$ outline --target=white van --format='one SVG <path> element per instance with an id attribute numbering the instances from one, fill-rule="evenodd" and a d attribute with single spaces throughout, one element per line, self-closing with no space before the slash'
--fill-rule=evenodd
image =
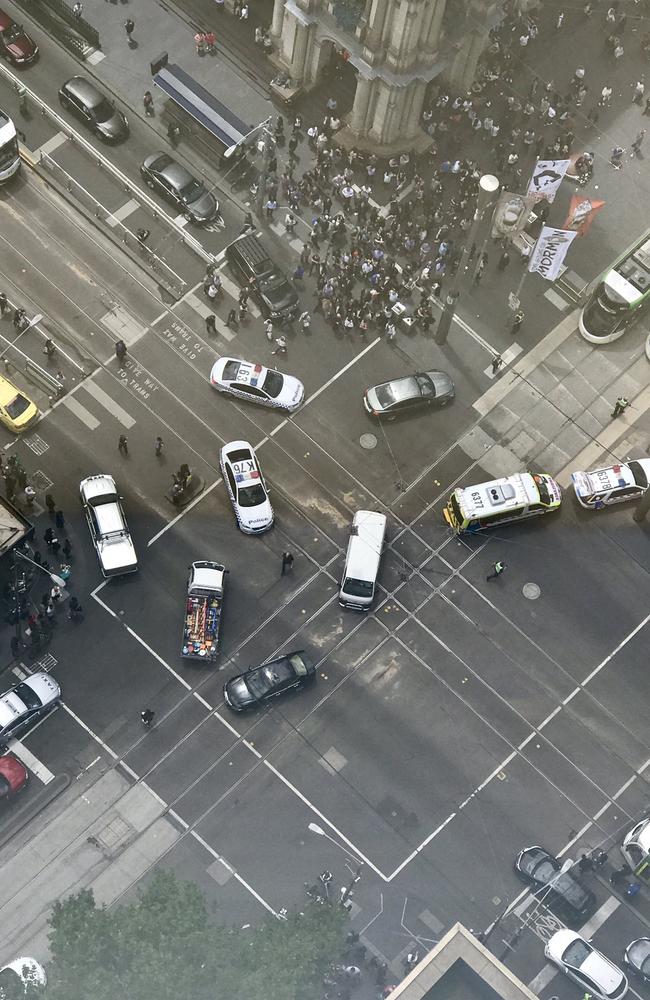
<path id="1" fill-rule="evenodd" d="M 361 611 L 368 611 L 372 603 L 373 599 L 383 545 L 386 526 L 386 516 L 380 512 L 360 510 L 354 515 L 339 595 L 339 601 L 342 606 Z"/>

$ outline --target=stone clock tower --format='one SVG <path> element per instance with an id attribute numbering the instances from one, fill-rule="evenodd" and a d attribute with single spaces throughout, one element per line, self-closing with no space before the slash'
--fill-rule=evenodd
<path id="1" fill-rule="evenodd" d="M 490 27 L 498 22 L 500 15 L 496 0 L 275 0 L 271 34 L 278 53 L 278 63 L 296 84 L 308 90 L 318 86 L 323 67 L 329 62 L 333 48 L 343 55 L 355 69 L 357 82 L 353 106 L 337 136 L 339 142 L 384 154 L 411 148 L 425 148 L 430 141 L 419 125 L 426 88 L 431 80 L 443 75 L 448 85 L 461 92 L 470 88 L 480 55 L 486 44 Z M 327 84 L 322 83 L 325 98 Z"/>

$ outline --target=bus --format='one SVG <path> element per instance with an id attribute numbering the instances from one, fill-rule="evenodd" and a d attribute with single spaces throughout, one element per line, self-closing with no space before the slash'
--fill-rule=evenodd
<path id="1" fill-rule="evenodd" d="M 579 317 L 579 331 L 586 340 L 595 344 L 610 343 L 622 337 L 631 323 L 638 317 L 644 306 L 650 299 L 650 231 L 646 233 L 634 244 L 597 280 Z"/>
<path id="2" fill-rule="evenodd" d="M 17 174 L 20 168 L 21 162 L 19 154 L 17 135 L 13 120 L 0 108 L 0 184 L 4 183 Z"/>

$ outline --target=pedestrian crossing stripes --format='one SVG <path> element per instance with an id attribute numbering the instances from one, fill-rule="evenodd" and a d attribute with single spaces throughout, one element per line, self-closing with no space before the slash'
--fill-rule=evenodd
<path id="1" fill-rule="evenodd" d="M 270 224 L 270 228 L 279 236 L 287 239 L 289 244 L 297 253 L 301 252 L 303 245 L 303 241 L 296 237 L 289 238 L 289 235 L 286 227 L 276 220 Z"/>
<path id="2" fill-rule="evenodd" d="M 100 421 L 96 419 L 92 413 L 87 409 L 72 395 L 68 395 L 62 399 L 62 404 L 92 431 L 100 426 Z"/>
<path id="3" fill-rule="evenodd" d="M 191 291 L 185 295 L 185 302 L 189 305 L 205 320 L 209 314 L 214 316 L 215 327 L 221 336 L 228 342 L 235 338 L 235 334 L 216 313 L 212 313 L 211 305 L 203 301 Z"/>
<path id="4" fill-rule="evenodd" d="M 80 387 L 88 393 L 121 423 L 126 429 L 130 429 L 136 422 L 117 402 L 95 383 L 91 381 L 87 381 Z"/>
<path id="5" fill-rule="evenodd" d="M 240 291 L 240 287 L 222 271 L 219 271 L 223 289 L 236 300 L 238 299 Z M 248 311 L 253 317 L 258 318 L 261 316 L 260 310 L 254 302 L 253 303 L 249 297 L 248 304 Z"/>

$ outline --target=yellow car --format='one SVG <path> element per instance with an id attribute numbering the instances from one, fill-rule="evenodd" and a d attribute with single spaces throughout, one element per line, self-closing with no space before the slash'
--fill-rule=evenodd
<path id="1" fill-rule="evenodd" d="M 9 430 L 15 433 L 20 433 L 32 425 L 39 415 L 39 410 L 35 403 L 7 379 L 0 375 L 0 422 L 6 426 Z"/>

